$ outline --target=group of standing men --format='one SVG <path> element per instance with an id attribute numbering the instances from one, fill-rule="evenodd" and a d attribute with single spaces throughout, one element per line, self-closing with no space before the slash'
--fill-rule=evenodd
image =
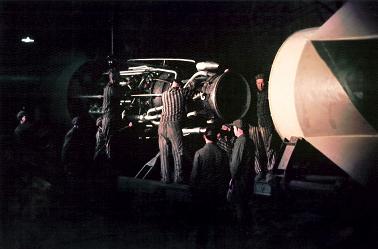
<path id="1" fill-rule="evenodd" d="M 162 94 L 162 111 L 158 131 L 158 137 L 160 154 L 161 170 L 161 181 L 165 183 L 184 183 L 183 165 L 184 147 L 183 141 L 182 126 L 187 113 L 186 104 L 193 93 L 195 82 L 190 82 L 186 87 L 182 87 L 180 80 L 174 80 L 169 89 Z M 259 179 L 265 179 L 266 175 L 271 171 L 275 162 L 275 151 L 271 145 L 272 141 L 273 125 L 269 109 L 267 86 L 263 74 L 258 74 L 255 78 L 257 90 L 256 122 L 250 122 L 247 124 L 245 120 L 239 120 L 235 128 L 243 130 L 243 136 L 251 138 L 253 142 L 251 146 L 248 145 L 248 153 L 255 153 L 251 157 L 253 162 L 246 162 L 252 166 L 252 174 L 256 173 Z M 120 76 L 113 59 L 109 58 L 108 62 L 110 70 L 108 71 L 109 77 L 109 81 L 104 89 L 102 110 L 103 114 L 97 121 L 98 131 L 96 136 L 96 140 L 95 158 L 102 155 L 108 158 L 112 158 L 109 148 L 109 142 L 111 137 L 121 128 L 122 120 L 122 109 L 120 105 L 121 93 L 119 84 Z M 237 155 L 240 144 L 236 138 L 235 144 L 229 144 L 232 142 L 227 140 L 231 165 L 230 171 L 234 173 L 236 166 L 232 160 L 241 159 Z M 170 150 L 172 153 L 174 165 L 172 174 L 169 166 Z M 231 148 L 233 152 L 231 156 Z M 242 164 L 246 164 L 243 160 Z"/>
<path id="2" fill-rule="evenodd" d="M 210 209 L 225 198 L 229 180 L 233 188 L 233 196 L 232 201 L 236 207 L 236 214 L 240 224 L 248 221 L 248 201 L 253 189 L 254 178 L 259 181 L 264 180 L 269 180 L 276 160 L 276 151 L 272 141 L 274 130 L 269 108 L 267 85 L 262 73 L 255 77 L 257 91 L 256 115 L 255 122 L 249 122 L 239 119 L 232 123 L 234 139 L 228 138 L 226 142 L 220 136 L 220 128 L 208 127 L 203 137 L 206 145 L 195 153 L 191 177 L 191 181 L 194 197 L 202 207 L 207 205 Z M 183 148 L 181 125 L 185 116 L 185 104 L 192 88 L 181 88 L 180 84 L 175 81 L 167 91 L 163 93 L 162 98 L 163 105 L 162 116 L 159 127 L 159 145 L 161 156 L 161 180 L 165 183 L 171 182 L 168 159 L 169 142 L 171 144 L 174 163 L 174 171 L 173 182 L 182 184 L 183 178 L 182 166 Z"/>
<path id="3" fill-rule="evenodd" d="M 169 89 L 162 94 L 162 113 L 158 132 L 161 163 L 161 181 L 165 183 L 175 182 L 176 183 L 183 183 L 183 176 L 182 167 L 184 151 L 183 145 L 182 124 L 186 116 L 186 104 L 193 88 L 193 86 L 182 88 L 178 81 L 174 81 Z M 272 145 L 274 133 L 274 128 L 270 113 L 268 96 L 267 84 L 262 73 L 255 76 L 257 92 L 256 95 L 257 102 L 254 111 L 257 117 L 250 119 L 252 121 L 240 120 L 234 121 L 233 126 L 237 129 L 243 130 L 243 136 L 247 137 L 253 141 L 253 148 L 248 150 L 248 153 L 253 153 L 251 162 L 247 162 L 252 166 L 252 172 L 257 175 L 256 180 L 262 180 L 268 178 L 272 171 L 276 160 L 276 150 L 274 145 Z M 231 156 L 230 161 L 237 158 L 237 150 L 240 145 L 237 141 L 229 139 L 228 144 L 219 145 Z M 169 144 L 171 147 L 174 164 L 174 172 L 173 177 L 170 175 L 169 164 Z M 237 131 L 233 130 L 237 139 L 238 138 Z M 219 144 L 225 141 L 218 141 Z M 231 166 L 231 171 L 234 166 Z"/>
<path id="4" fill-rule="evenodd" d="M 111 158 L 111 152 L 109 149 L 110 138 L 121 128 L 121 117 L 122 109 L 120 105 L 121 93 L 120 87 L 118 83 L 119 81 L 119 73 L 113 66 L 107 73 L 109 77 L 108 82 L 104 89 L 102 111 L 102 116 L 96 120 L 97 132 L 95 136 L 93 127 L 87 127 L 89 122 L 85 122 L 88 118 L 83 114 L 73 118 L 72 123 L 73 127 L 66 134 L 62 150 L 62 160 L 65 165 L 71 162 L 78 162 L 82 165 L 87 165 L 89 161 L 95 161 L 107 158 Z M 78 159 L 70 160 L 70 155 L 77 155 Z M 81 159 L 85 158 L 86 163 L 83 163 Z M 87 157 L 84 152 L 89 152 Z"/>
<path id="5" fill-rule="evenodd" d="M 257 91 L 256 122 L 247 122 L 243 120 L 236 120 L 232 123 L 234 135 L 233 139 L 229 139 L 222 145 L 223 140 L 219 138 L 220 128 L 208 127 L 204 136 L 205 146 L 195 153 L 191 178 L 191 184 L 198 195 L 210 200 L 209 196 L 212 192 L 224 199 L 227 190 L 228 182 L 232 178 L 238 214 L 238 217 L 245 217 L 249 197 L 253 188 L 253 179 L 256 174 L 256 180 L 263 180 L 272 170 L 275 163 L 276 153 L 271 143 L 274 129 L 269 109 L 267 86 L 264 75 L 260 74 L 255 77 Z M 190 82 L 187 87 L 182 87 L 180 81 L 174 80 L 169 89 L 162 94 L 162 111 L 158 131 L 161 168 L 161 181 L 165 183 L 184 183 L 183 164 L 184 148 L 182 126 L 187 113 L 186 105 L 193 92 L 195 82 Z M 112 158 L 108 149 L 110 139 L 120 128 L 122 113 L 120 103 L 121 93 L 119 83 L 119 72 L 112 67 L 109 71 L 109 81 L 104 89 L 103 104 L 103 115 L 97 122 L 98 130 L 96 138 L 97 140 L 95 152 L 95 157 L 102 153 L 109 158 Z M 172 174 L 169 165 L 170 150 L 172 153 L 174 165 Z"/>

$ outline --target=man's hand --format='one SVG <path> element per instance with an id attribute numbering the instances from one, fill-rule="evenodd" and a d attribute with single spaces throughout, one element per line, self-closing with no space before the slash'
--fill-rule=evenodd
<path id="1" fill-rule="evenodd" d="M 222 125 L 221 130 L 227 131 L 231 131 L 231 127 L 230 127 L 227 125 Z"/>

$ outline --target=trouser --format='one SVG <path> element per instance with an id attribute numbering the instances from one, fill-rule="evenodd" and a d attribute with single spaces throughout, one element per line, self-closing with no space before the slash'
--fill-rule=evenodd
<path id="1" fill-rule="evenodd" d="M 109 158 L 111 157 L 108 145 L 111 138 L 121 127 L 121 123 L 120 119 L 121 115 L 117 116 L 119 115 L 105 113 L 103 116 L 102 121 L 102 140 L 99 142 L 103 144 L 98 146 L 98 148 L 106 148 L 106 153 Z"/>
<path id="2" fill-rule="evenodd" d="M 253 224 L 252 221 L 252 213 L 249 206 L 249 201 L 251 197 L 251 192 L 253 184 L 253 180 L 249 180 L 237 179 L 234 181 L 236 182 L 234 186 L 235 196 L 234 200 L 232 202 L 235 214 L 238 227 L 241 232 L 246 232 L 252 227 L 249 227 Z"/>
<path id="3" fill-rule="evenodd" d="M 255 170 L 256 174 L 265 173 L 272 170 L 275 164 L 276 158 L 276 152 L 272 144 L 272 140 L 273 134 L 272 129 L 264 127 L 249 126 L 249 130 L 250 138 L 254 141 L 255 147 Z"/>
<path id="4" fill-rule="evenodd" d="M 210 202 L 211 198 L 206 199 L 202 197 L 201 199 L 195 198 L 194 199 L 195 208 L 196 228 L 196 242 L 197 248 L 204 248 L 208 242 L 209 240 L 210 231 L 211 229 L 215 224 L 216 214 L 215 216 L 217 205 L 216 207 L 215 202 Z"/>
<path id="5" fill-rule="evenodd" d="M 103 128 L 99 127 L 96 134 L 96 143 L 94 157 L 95 162 L 101 155 L 105 153 L 105 142 L 102 129 Z"/>
<path id="6" fill-rule="evenodd" d="M 170 152 L 169 143 L 171 146 L 174 163 L 174 183 L 183 183 L 183 172 L 182 168 L 183 156 L 183 136 L 180 123 L 179 121 L 171 121 L 169 122 L 161 122 L 158 129 L 159 141 L 160 156 L 161 166 L 161 177 L 163 182 L 171 182 L 171 177 L 169 167 L 169 150 Z"/>

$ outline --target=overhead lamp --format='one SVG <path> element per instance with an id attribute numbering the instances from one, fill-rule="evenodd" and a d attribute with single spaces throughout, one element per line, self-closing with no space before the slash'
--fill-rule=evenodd
<path id="1" fill-rule="evenodd" d="M 21 41 L 25 43 L 33 43 L 34 41 L 34 39 L 31 39 L 28 35 L 26 38 L 22 38 Z"/>

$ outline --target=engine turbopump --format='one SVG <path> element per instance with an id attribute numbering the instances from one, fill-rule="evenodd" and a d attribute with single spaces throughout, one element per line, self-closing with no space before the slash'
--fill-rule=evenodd
<path id="1" fill-rule="evenodd" d="M 184 87 L 188 87 L 190 83 L 195 85 L 195 94 L 193 98 L 194 106 L 194 110 L 189 110 L 188 116 L 192 117 L 200 115 L 205 116 L 209 119 L 220 119 L 226 122 L 229 122 L 242 117 L 246 114 L 250 105 L 251 97 L 249 86 L 247 82 L 241 75 L 228 70 L 219 73 L 219 64 L 212 62 L 201 62 L 196 64 L 197 72 L 192 75 L 189 79 L 182 81 L 185 83 Z M 124 115 L 130 119 L 138 119 L 141 121 L 147 120 L 152 121 L 156 121 L 161 117 L 157 114 L 161 109 L 161 94 L 169 88 L 171 81 L 177 79 L 178 72 L 174 70 L 170 70 L 163 68 L 143 66 L 137 67 L 130 67 L 128 71 L 121 72 L 121 75 L 135 75 L 134 73 L 139 70 L 142 70 L 141 74 L 156 72 L 155 73 L 156 78 L 152 79 L 151 87 L 148 89 L 149 93 L 141 94 L 131 94 L 130 97 L 151 97 L 149 103 L 152 107 L 145 113 L 139 116 L 131 115 Z M 141 79 L 140 83 L 146 80 Z"/>
<path id="2" fill-rule="evenodd" d="M 180 77 L 185 88 L 191 83 L 195 85 L 193 100 L 188 109 L 188 117 L 194 120 L 195 126 L 201 126 L 200 122 L 195 121 L 199 118 L 209 120 L 217 119 L 227 123 L 240 118 L 246 114 L 249 108 L 251 100 L 250 88 L 244 77 L 230 70 L 220 70 L 219 64 L 212 62 L 205 62 L 195 63 L 195 61 L 186 59 L 131 59 L 127 61 L 127 70 L 120 71 L 121 78 L 119 83 L 124 90 L 123 97 L 120 104 L 124 108 L 123 119 L 130 121 L 135 121 L 151 126 L 159 124 L 161 108 L 161 94 L 170 87 L 170 83 Z M 82 101 L 87 101 L 86 105 L 89 106 L 89 113 L 95 116 L 101 115 L 102 88 L 105 84 L 107 78 L 103 73 L 103 80 L 97 81 L 98 89 L 95 95 L 81 94 L 71 96 L 71 100 L 79 98 Z M 125 66 L 120 65 L 121 69 Z"/>

